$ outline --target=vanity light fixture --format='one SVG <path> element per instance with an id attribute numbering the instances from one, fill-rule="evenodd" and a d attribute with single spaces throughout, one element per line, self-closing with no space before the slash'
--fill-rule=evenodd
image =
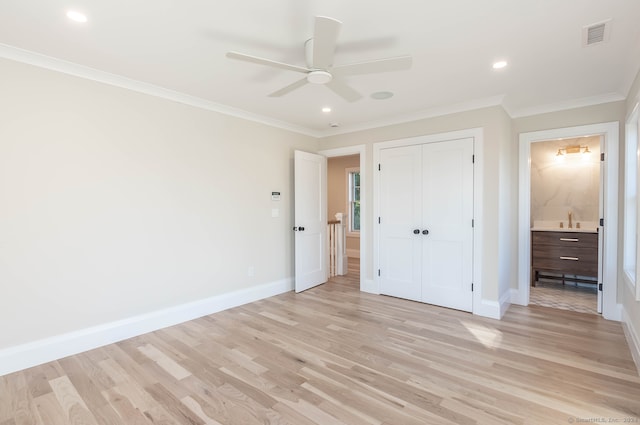
<path id="1" fill-rule="evenodd" d="M 570 146 L 568 146 L 563 148 L 559 148 L 556 155 L 558 157 L 562 156 L 566 154 L 573 154 L 577 153 L 590 154 L 591 152 L 588 146 L 574 145 Z"/>

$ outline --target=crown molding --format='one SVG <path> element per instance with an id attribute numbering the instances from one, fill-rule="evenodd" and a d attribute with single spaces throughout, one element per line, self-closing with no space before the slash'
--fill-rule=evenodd
<path id="1" fill-rule="evenodd" d="M 298 133 L 316 138 L 321 137 L 319 133 L 307 128 L 228 106 L 154 85 L 60 59 L 0 43 L 0 58 L 7 59 L 43 68 L 78 77 L 126 89 L 160 98 L 219 113 Z"/>
<path id="2" fill-rule="evenodd" d="M 102 83 L 199 108 L 316 138 L 321 138 L 413 122 L 426 119 L 495 106 L 501 106 L 511 118 L 519 118 L 625 100 L 626 96 L 616 92 L 562 102 L 526 108 L 512 108 L 502 95 L 449 105 L 431 108 L 386 119 L 364 122 L 334 129 L 318 130 L 275 119 L 179 92 L 64 60 L 0 43 L 0 58 L 7 59 Z"/>
<path id="3" fill-rule="evenodd" d="M 496 106 L 502 106 L 504 95 L 480 99 L 455 104 L 432 108 L 412 113 L 400 115 L 392 118 L 367 122 L 343 127 L 336 129 L 330 129 L 322 131 L 321 137 L 326 137 L 350 133 L 401 124 L 442 116 Z"/>
<path id="4" fill-rule="evenodd" d="M 626 100 L 626 96 L 616 92 L 600 95 L 575 99 L 567 101 L 544 105 L 526 108 L 512 108 L 507 104 L 503 104 L 505 111 L 509 114 L 511 118 L 520 118 L 548 113 L 556 112 L 573 109 Z"/>

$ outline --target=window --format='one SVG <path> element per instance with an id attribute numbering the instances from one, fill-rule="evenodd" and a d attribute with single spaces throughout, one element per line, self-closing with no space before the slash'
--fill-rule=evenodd
<path id="1" fill-rule="evenodd" d="M 624 224 L 623 269 L 628 283 L 632 286 L 636 286 L 636 294 L 640 294 L 640 285 L 636 282 L 637 278 L 638 254 L 638 239 L 637 235 L 638 225 L 638 147 L 639 126 L 638 107 L 637 104 L 626 125 L 625 152 L 625 175 L 624 198 Z"/>
<path id="2" fill-rule="evenodd" d="M 359 233 L 360 229 L 360 172 L 359 168 L 346 169 L 347 173 L 347 177 L 348 186 L 347 190 L 348 196 L 347 203 L 348 201 L 348 232 L 353 233 Z"/>

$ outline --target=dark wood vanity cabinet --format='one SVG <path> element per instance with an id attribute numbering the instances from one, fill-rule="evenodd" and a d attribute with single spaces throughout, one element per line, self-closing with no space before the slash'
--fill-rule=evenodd
<path id="1" fill-rule="evenodd" d="M 573 278 L 569 280 L 587 283 L 597 283 L 598 269 L 598 232 L 582 232 L 537 231 L 531 231 L 531 283 L 533 287 L 541 274 L 545 272 L 554 274 L 546 277 L 564 281 L 566 275 L 581 276 L 578 278 Z M 595 279 L 584 279 L 584 277 L 593 278 Z"/>

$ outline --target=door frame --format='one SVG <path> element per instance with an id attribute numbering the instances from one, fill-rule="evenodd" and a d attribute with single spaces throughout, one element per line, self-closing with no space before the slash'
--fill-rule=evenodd
<path id="1" fill-rule="evenodd" d="M 529 302 L 530 290 L 530 197 L 531 189 L 530 166 L 531 144 L 537 142 L 566 138 L 572 138 L 590 135 L 602 135 L 604 146 L 603 153 L 605 153 L 603 183 L 601 188 L 603 192 L 604 214 L 605 221 L 602 259 L 603 303 L 602 314 L 605 319 L 621 321 L 622 305 L 617 303 L 618 282 L 617 277 L 618 219 L 618 197 L 619 129 L 619 121 L 522 133 L 519 136 L 519 180 L 518 229 L 518 291 L 512 295 L 512 303 L 528 306 Z"/>
<path id="2" fill-rule="evenodd" d="M 346 156 L 359 154 L 360 180 L 360 214 L 362 222 L 360 232 L 360 291 L 367 292 L 372 292 L 371 287 L 372 286 L 366 278 L 366 274 L 367 254 L 366 249 L 368 238 L 367 228 L 368 199 L 367 194 L 369 182 L 367 174 L 366 163 L 366 145 L 357 145 L 347 147 L 323 150 L 319 150 L 317 153 L 328 158 Z"/>
<path id="3" fill-rule="evenodd" d="M 483 205 L 483 185 L 484 181 L 483 166 L 483 128 L 473 128 L 471 129 L 428 135 L 375 143 L 373 145 L 373 169 L 377 168 L 380 160 L 380 153 L 382 149 L 430 143 L 443 142 L 468 138 L 474 138 L 474 154 L 475 158 L 474 169 L 473 196 L 474 225 L 473 248 L 473 270 L 472 275 L 474 287 L 472 313 L 488 317 L 501 318 L 499 303 L 483 302 L 482 297 L 482 271 L 483 221 L 482 217 Z M 379 214 L 380 210 L 380 184 L 379 173 L 373 172 L 373 210 L 372 223 Z M 373 260 L 374 270 L 378 268 L 380 261 L 380 241 L 379 228 L 373 224 Z M 377 273 L 373 273 L 373 280 L 372 293 L 380 294 L 380 280 Z"/>

